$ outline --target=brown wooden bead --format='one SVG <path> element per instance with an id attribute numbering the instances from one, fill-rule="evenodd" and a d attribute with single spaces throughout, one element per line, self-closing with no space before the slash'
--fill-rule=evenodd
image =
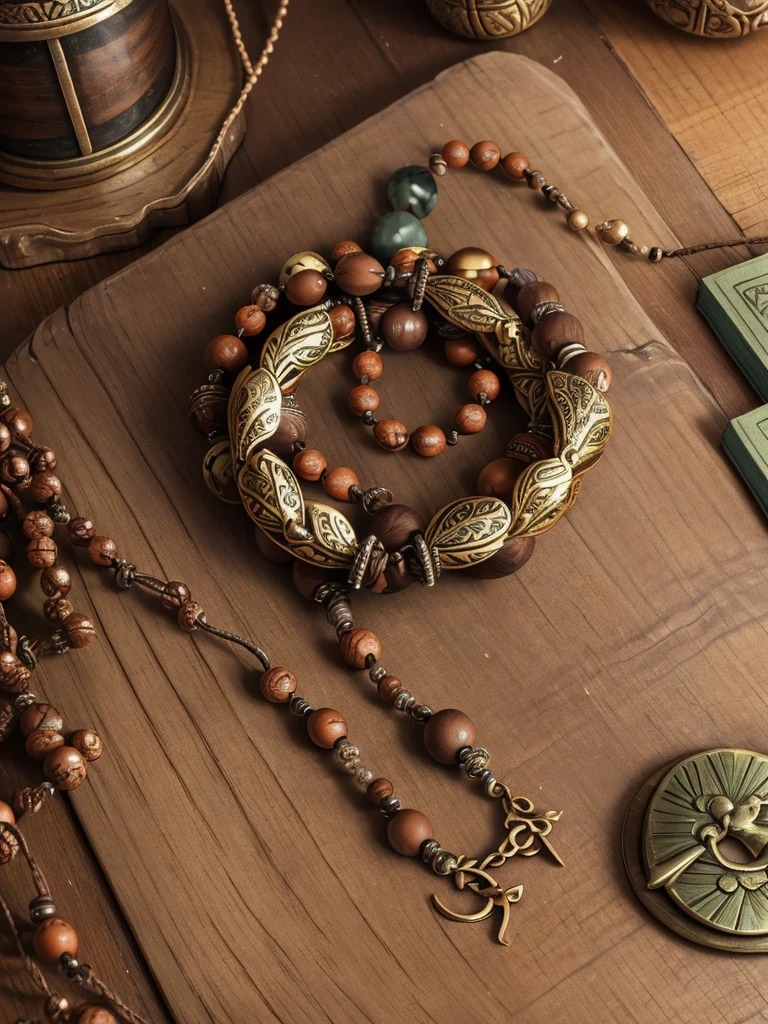
<path id="1" fill-rule="evenodd" d="M 487 140 L 476 143 L 470 150 L 470 160 L 474 167 L 483 171 L 489 171 L 496 167 L 501 157 L 501 152 L 498 146 L 492 141 Z"/>
<path id="2" fill-rule="evenodd" d="M 501 161 L 501 169 L 505 176 L 511 180 L 522 181 L 525 176 L 525 170 L 530 169 L 530 163 L 527 157 L 523 154 L 519 152 L 513 152 L 506 155 Z"/>
<path id="3" fill-rule="evenodd" d="M 252 290 L 252 303 L 265 313 L 269 313 L 276 308 L 280 295 L 278 288 L 271 284 L 259 284 Z"/>
<path id="4" fill-rule="evenodd" d="M 191 599 L 191 594 L 189 588 L 181 581 L 172 580 L 165 583 L 161 593 L 161 602 L 164 609 L 168 611 L 176 611 L 185 603 Z"/>
<path id="5" fill-rule="evenodd" d="M 517 459 L 502 457 L 489 463 L 481 470 L 477 482 L 477 494 L 498 498 L 506 503 L 510 502 L 515 484 L 519 476 L 525 469 L 527 464 Z"/>
<path id="6" fill-rule="evenodd" d="M 339 261 L 342 257 L 351 253 L 363 251 L 359 244 L 350 240 L 346 240 L 338 243 L 332 248 L 330 259 L 333 264 Z"/>
<path id="7" fill-rule="evenodd" d="M 36 510 L 28 513 L 25 517 L 22 526 L 23 532 L 26 537 L 31 540 L 44 536 L 49 537 L 53 535 L 55 526 L 54 522 L 46 512 L 42 510 Z"/>
<path id="8" fill-rule="evenodd" d="M 515 435 L 510 441 L 507 450 L 507 456 L 514 459 L 520 459 L 529 463 L 552 457 L 552 442 L 540 435 L 527 432 Z"/>
<path id="9" fill-rule="evenodd" d="M 378 695 L 385 703 L 394 704 L 396 697 L 403 687 L 401 680 L 397 677 L 387 674 L 377 683 L 377 691 Z"/>
<path id="10" fill-rule="evenodd" d="M 30 671 L 15 654 L 8 650 L 0 651 L 0 690 L 9 693 L 20 693 L 26 688 L 31 675 Z"/>
<path id="11" fill-rule="evenodd" d="M 409 434 L 406 426 L 400 421 L 393 419 L 386 419 L 378 422 L 374 428 L 374 436 L 378 444 L 383 450 L 393 452 L 400 451 L 408 444 Z"/>
<path id="12" fill-rule="evenodd" d="M 380 378 L 383 372 L 383 361 L 381 357 L 378 353 L 371 351 L 365 351 L 358 354 L 355 358 L 352 365 L 352 373 L 359 379 L 366 377 L 371 381 Z"/>
<path id="13" fill-rule="evenodd" d="M 2 412 L 2 420 L 8 427 L 11 432 L 29 438 L 34 430 L 34 422 L 32 416 L 25 410 L 15 407 L 9 407 Z"/>
<path id="14" fill-rule="evenodd" d="M 244 342 L 235 335 L 219 335 L 210 341 L 204 351 L 203 360 L 206 370 L 211 371 L 218 369 L 233 373 L 239 371 L 246 363 L 248 359 L 248 349 Z"/>
<path id="15" fill-rule="evenodd" d="M 350 392 L 348 398 L 348 404 L 351 411 L 355 416 L 362 417 L 367 411 L 374 412 L 379 406 L 380 402 L 380 398 L 378 394 L 374 389 L 367 385 L 359 385 Z"/>
<path id="16" fill-rule="evenodd" d="M 333 330 L 334 339 L 345 338 L 352 334 L 355 329 L 356 321 L 355 315 L 350 307 L 345 305 L 339 305 L 332 308 L 329 312 Z"/>
<path id="17" fill-rule="evenodd" d="M 8 831 L 2 830 L 0 833 L 0 866 L 3 866 L 11 861 L 20 849 L 20 845 L 16 837 Z"/>
<path id="18" fill-rule="evenodd" d="M 317 746 L 326 749 L 332 749 L 337 741 L 346 737 L 348 733 L 347 721 L 341 713 L 329 708 L 320 708 L 307 716 L 307 729 L 310 740 Z"/>
<path id="19" fill-rule="evenodd" d="M 433 457 L 442 453 L 446 447 L 446 437 L 441 428 L 435 425 L 424 425 L 417 428 L 411 435 L 411 445 L 418 454 L 423 457 Z"/>
<path id="20" fill-rule="evenodd" d="M 367 787 L 367 796 L 374 805 L 379 806 L 382 800 L 394 794 L 394 787 L 390 780 L 382 777 L 373 780 Z"/>
<path id="21" fill-rule="evenodd" d="M 309 427 L 307 418 L 304 412 L 295 404 L 288 407 L 284 403 L 277 429 L 261 446 L 286 459 L 292 455 L 297 442 L 305 442 Z"/>
<path id="22" fill-rule="evenodd" d="M 49 621 L 58 624 L 62 624 L 68 616 L 75 611 L 74 605 L 67 599 L 59 596 L 55 596 L 47 599 L 44 603 L 43 610 L 44 617 Z"/>
<path id="23" fill-rule="evenodd" d="M 42 590 L 46 597 L 63 597 L 67 595 L 71 588 L 71 577 L 67 570 L 58 566 L 53 566 L 42 571 L 40 578 L 40 585 Z"/>
<path id="24" fill-rule="evenodd" d="M 479 349 L 477 344 L 470 338 L 448 339 L 444 346 L 445 355 L 449 363 L 458 367 L 464 367 L 471 366 L 479 357 Z"/>
<path id="25" fill-rule="evenodd" d="M 15 825 L 16 819 L 14 812 L 10 805 L 0 800 L 0 821 L 11 825 Z"/>
<path id="26" fill-rule="evenodd" d="M 58 710 L 50 704 L 40 703 L 35 703 L 24 708 L 19 717 L 19 726 L 22 737 L 27 738 L 37 729 L 61 731 L 64 725 L 63 718 Z"/>
<path id="27" fill-rule="evenodd" d="M 429 325 L 428 318 L 423 310 L 414 311 L 408 303 L 398 303 L 387 310 L 383 315 L 380 322 L 380 331 L 383 338 L 391 348 L 397 351 L 411 351 L 419 347 L 426 339 Z"/>
<path id="28" fill-rule="evenodd" d="M 198 628 L 198 617 L 205 612 L 200 603 L 192 599 L 188 599 L 182 604 L 178 611 L 177 618 L 180 628 L 187 632 L 192 632 Z"/>
<path id="29" fill-rule="evenodd" d="M 279 545 L 263 530 L 257 525 L 254 530 L 254 535 L 258 549 L 266 560 L 274 564 L 281 564 L 286 565 L 293 562 L 294 556 L 287 550 Z"/>
<path id="30" fill-rule="evenodd" d="M 33 474 L 29 490 L 30 495 L 34 501 L 44 503 L 61 496 L 62 490 L 62 485 L 60 479 L 53 473 L 46 471 L 42 471 Z"/>
<path id="31" fill-rule="evenodd" d="M 359 487 L 359 479 L 351 468 L 340 466 L 326 472 L 322 479 L 323 486 L 329 496 L 338 500 L 342 500 L 347 501 L 351 500 L 349 493 L 351 487 Z"/>
<path id="32" fill-rule="evenodd" d="M 292 579 L 299 593 L 308 600 L 313 600 L 318 587 L 336 578 L 336 574 L 331 570 L 321 568 L 297 558 L 294 562 L 292 569 Z"/>
<path id="33" fill-rule="evenodd" d="M 9 452 L 2 461 L 1 468 L 2 477 L 8 483 L 19 483 L 28 479 L 30 470 L 28 460 L 23 456 Z"/>
<path id="34" fill-rule="evenodd" d="M 81 753 L 73 747 L 64 745 L 57 747 L 48 753 L 43 762 L 43 772 L 46 777 L 58 789 L 62 791 L 71 791 L 78 787 L 85 779 L 87 774 L 86 763 Z"/>
<path id="35" fill-rule="evenodd" d="M 469 393 L 475 401 L 479 401 L 481 395 L 485 395 L 488 400 L 492 401 L 496 399 L 500 392 L 501 386 L 499 378 L 492 370 L 482 369 L 474 372 L 470 377 L 468 383 Z"/>
<path id="36" fill-rule="evenodd" d="M 409 506 L 403 504 L 393 503 L 386 506 L 373 516 L 371 529 L 387 551 L 394 551 L 404 546 L 415 532 L 423 532 L 426 526 L 423 516 Z"/>
<path id="37" fill-rule="evenodd" d="M 266 324 L 266 316 L 262 309 L 256 304 L 252 304 L 241 307 L 235 315 L 235 322 L 236 328 L 242 332 L 243 336 L 248 337 L 254 336 L 260 333 L 264 328 Z"/>
<path id="38" fill-rule="evenodd" d="M 403 808 L 390 819 L 387 829 L 388 840 L 393 849 L 400 854 L 406 856 L 417 856 L 425 842 L 433 838 L 432 826 L 427 817 L 416 809 Z"/>
<path id="39" fill-rule="evenodd" d="M 96 535 L 91 540 L 88 547 L 88 554 L 91 561 L 98 565 L 108 567 L 117 556 L 117 545 L 110 537 Z"/>
<path id="40" fill-rule="evenodd" d="M 563 368 L 567 372 L 584 378 L 597 390 L 604 394 L 609 390 L 612 380 L 612 370 L 609 363 L 600 354 L 588 351 L 579 354 L 567 361 Z"/>
<path id="41" fill-rule="evenodd" d="M 35 568 L 42 569 L 53 566 L 56 560 L 58 552 L 57 546 L 51 537 L 40 537 L 29 542 L 26 549 L 29 562 Z"/>
<path id="42" fill-rule="evenodd" d="M 6 424 L 0 422 L 0 453 L 7 451 L 11 443 L 11 434 L 10 430 Z"/>
<path id="43" fill-rule="evenodd" d="M 534 307 L 540 302 L 547 301 L 559 301 L 559 295 L 554 286 L 545 281 L 540 280 L 522 286 L 518 292 L 515 303 L 515 309 L 523 322 L 528 324 Z"/>
<path id="44" fill-rule="evenodd" d="M 405 558 L 398 552 L 393 552 L 390 557 L 384 571 L 387 584 L 385 593 L 395 593 L 400 592 L 406 589 L 417 580 L 409 568 Z"/>
<path id="45" fill-rule="evenodd" d="M 35 472 L 41 472 L 45 471 L 52 472 L 56 469 L 57 463 L 57 456 L 52 448 L 45 446 L 41 446 L 37 448 L 29 459 L 31 468 Z"/>
<path id="46" fill-rule="evenodd" d="M 70 741 L 70 745 L 78 751 L 87 762 L 91 762 L 99 759 L 103 753 L 103 742 L 98 733 L 91 729 L 81 729 L 72 734 Z"/>
<path id="47" fill-rule="evenodd" d="M 511 537 L 498 552 L 490 558 L 474 565 L 465 570 L 472 577 L 482 579 L 499 579 L 517 572 L 530 558 L 534 550 L 535 540 L 534 536 Z"/>
<path id="48" fill-rule="evenodd" d="M 490 292 L 499 281 L 499 273 L 496 269 L 498 262 L 490 253 L 483 249 L 475 247 L 465 247 L 453 253 L 446 263 L 445 274 L 462 277 Z"/>
<path id="49" fill-rule="evenodd" d="M 76 546 L 87 547 L 95 533 L 95 527 L 92 521 L 84 517 L 77 517 L 72 519 L 68 525 L 68 534 L 70 542 Z"/>
<path id="50" fill-rule="evenodd" d="M 545 360 L 555 361 L 558 350 L 564 345 L 570 342 L 584 343 L 584 330 L 580 321 L 574 316 L 566 312 L 555 311 L 542 316 L 532 329 L 531 336 L 531 342 L 534 349 Z"/>
<path id="51" fill-rule="evenodd" d="M 297 688 L 297 678 L 291 670 L 281 667 L 274 667 L 262 674 L 260 684 L 261 692 L 268 701 L 275 703 L 283 703 L 289 700 Z"/>
<path id="52" fill-rule="evenodd" d="M 41 923 L 36 930 L 33 941 L 35 953 L 45 964 L 56 965 L 63 954 L 68 953 L 71 957 L 76 957 L 79 949 L 79 941 L 76 933 L 70 924 L 59 918 L 49 918 Z"/>
<path id="53" fill-rule="evenodd" d="M 293 459 L 293 469 L 301 479 L 314 482 L 320 480 L 327 467 L 327 461 L 321 451 L 314 449 L 305 449 L 296 453 Z"/>
<path id="54" fill-rule="evenodd" d="M 389 264 L 396 272 L 396 278 L 401 281 L 405 275 L 411 274 L 415 271 L 417 260 L 425 259 L 429 273 L 436 273 L 437 267 L 433 258 L 435 254 L 432 250 L 417 246 L 406 246 L 396 251 L 389 260 Z"/>
<path id="55" fill-rule="evenodd" d="M 68 637 L 69 643 L 73 648 L 78 649 L 85 647 L 95 635 L 95 626 L 92 620 L 84 614 L 76 612 L 67 618 L 64 624 Z"/>
<path id="56" fill-rule="evenodd" d="M 17 583 L 15 574 L 12 568 L 4 560 L 0 560 L 0 601 L 5 601 L 12 597 L 16 590 Z"/>
<path id="57" fill-rule="evenodd" d="M 295 305 L 304 306 L 312 306 L 321 301 L 327 289 L 327 280 L 321 273 L 313 269 L 305 269 L 294 274 L 288 279 L 285 285 L 285 294 L 289 301 Z"/>
<path id="58" fill-rule="evenodd" d="M 457 754 L 462 748 L 474 746 L 477 734 L 475 725 L 467 715 L 456 709 L 444 709 L 432 715 L 424 726 L 424 743 L 429 754 L 438 762 L 444 764 L 453 764 L 457 762 Z"/>
<path id="59" fill-rule="evenodd" d="M 0 520 L 5 519 L 9 514 L 11 509 L 9 501 L 5 493 L 0 491 Z M 7 537 L 7 533 L 3 535 Z"/>
<path id="60" fill-rule="evenodd" d="M 445 144 L 441 152 L 443 158 L 449 167 L 456 168 L 464 167 L 468 163 L 470 156 L 470 147 L 460 140 L 451 140 Z"/>
<path id="61" fill-rule="evenodd" d="M 28 755 L 35 760 L 43 761 L 49 752 L 64 745 L 64 737 L 57 731 L 49 729 L 39 729 L 32 732 L 28 737 L 26 741 L 25 748 Z"/>
<path id="62" fill-rule="evenodd" d="M 487 420 L 487 416 L 482 406 L 470 403 L 460 407 L 456 414 L 455 421 L 458 430 L 463 434 L 474 434 L 483 430 Z"/>
<path id="63" fill-rule="evenodd" d="M 108 1008 L 102 1005 L 92 1004 L 82 1004 L 74 1008 L 68 1020 L 70 1024 L 119 1024 L 118 1019 Z"/>
<path id="64" fill-rule="evenodd" d="M 382 285 L 384 269 L 380 263 L 373 257 L 363 252 L 352 252 L 342 257 L 337 264 L 334 272 L 336 282 L 342 290 L 353 296 L 363 296 L 371 294 L 379 289 Z"/>
<path id="65" fill-rule="evenodd" d="M 340 643 L 341 654 L 345 662 L 353 668 L 362 669 L 366 667 L 367 659 L 372 656 L 375 662 L 380 659 L 383 649 L 381 641 L 373 631 L 362 628 L 358 628 L 343 634 Z"/>

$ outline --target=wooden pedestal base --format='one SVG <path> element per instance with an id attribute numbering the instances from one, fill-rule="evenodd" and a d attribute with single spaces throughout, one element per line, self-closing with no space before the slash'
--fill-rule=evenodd
<path id="1" fill-rule="evenodd" d="M 23 268 L 60 260 L 70 260 L 137 246 L 157 227 L 180 226 L 211 211 L 227 165 L 243 137 L 246 119 L 242 112 L 230 128 L 212 160 L 207 159 L 221 125 L 239 95 L 242 79 L 242 68 L 233 47 L 229 25 L 219 0 L 199 0 L 194 4 L 181 4 L 176 11 L 188 38 L 191 55 L 191 79 L 188 103 L 165 140 L 144 159 L 102 182 L 70 189 L 44 192 L 0 185 L 0 264 L 9 268 Z"/>

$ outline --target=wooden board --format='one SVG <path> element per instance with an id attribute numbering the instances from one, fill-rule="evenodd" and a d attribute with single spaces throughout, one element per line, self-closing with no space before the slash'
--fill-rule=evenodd
<path id="1" fill-rule="evenodd" d="M 413 588 L 397 598 L 361 597 L 356 616 L 384 637 L 386 665 L 432 706 L 458 706 L 473 716 L 498 776 L 542 805 L 566 810 L 556 838 L 567 867 L 529 861 L 509 871 L 527 890 L 514 912 L 516 939 L 511 951 L 493 945 L 493 924 L 456 925 L 435 918 L 427 899 L 438 883 L 422 866 L 390 852 L 377 814 L 363 806 L 327 756 L 307 744 L 301 724 L 257 698 L 252 668 L 206 638 L 192 641 L 135 594 L 114 595 L 108 577 L 84 565 L 82 575 L 100 625 L 101 641 L 57 671 L 55 695 L 72 719 L 88 717 L 105 735 L 110 751 L 74 798 L 75 808 L 173 1014 L 182 1021 L 416 1020 L 737 1021 L 764 1013 L 759 960 L 736 960 L 695 948 L 663 932 L 633 900 L 621 868 L 619 840 L 623 810 L 635 787 L 657 766 L 688 750 L 731 743 L 761 749 L 768 721 L 762 690 L 768 561 L 763 523 L 716 447 L 725 421 L 711 398 L 632 298 L 609 255 L 590 239 L 572 236 L 531 191 L 469 173 L 447 177 L 428 230 L 439 250 L 481 243 L 508 263 L 532 266 L 553 283 L 615 368 L 616 434 L 607 458 L 589 479 L 569 520 L 545 537 L 519 577 L 491 584 L 446 577 L 433 592 Z M 40 438 L 56 440 L 73 506 L 92 514 L 132 561 L 187 581 L 213 621 L 257 636 L 278 662 L 289 660 L 310 700 L 342 709 L 369 765 L 392 778 L 403 801 L 427 811 L 444 845 L 476 854 L 501 839 L 491 806 L 454 772 L 439 768 L 424 754 L 416 727 L 387 715 L 364 679 L 342 668 L 322 613 L 296 596 L 288 578 L 259 560 L 244 512 L 215 504 L 200 483 L 201 445 L 185 421 L 186 396 L 199 380 L 199 351 L 259 281 L 271 279 L 287 252 L 363 233 L 385 207 L 383 187 L 392 168 L 424 158 L 447 135 L 514 138 L 544 168 L 569 165 L 568 193 L 588 207 L 613 206 L 653 237 L 672 236 L 569 89 L 555 75 L 522 58 L 495 54 L 469 61 L 211 217 L 51 317 L 6 366 L 7 377 L 36 417 Z M 329 460 L 359 466 L 365 483 L 385 483 L 423 512 L 472 489 L 479 467 L 502 451 L 512 423 L 500 408 L 484 434 L 430 464 L 369 449 L 343 410 L 351 375 L 344 355 L 322 367 L 303 387 L 302 401 Z M 383 404 L 411 424 L 448 417 L 465 395 L 463 377 L 422 352 L 388 359 Z"/>

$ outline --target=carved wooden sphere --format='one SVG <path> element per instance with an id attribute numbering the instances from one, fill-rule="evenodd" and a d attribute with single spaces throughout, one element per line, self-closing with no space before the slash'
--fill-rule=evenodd
<path id="1" fill-rule="evenodd" d="M 474 39 L 485 40 L 506 38 L 517 35 L 536 22 L 549 8 L 551 0 L 427 0 L 427 6 L 435 18 L 446 28 L 459 35 Z"/>

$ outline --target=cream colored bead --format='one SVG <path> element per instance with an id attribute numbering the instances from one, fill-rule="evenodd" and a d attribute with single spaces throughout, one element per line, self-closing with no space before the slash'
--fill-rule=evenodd
<path id="1" fill-rule="evenodd" d="M 569 227 L 574 231 L 580 231 L 586 229 L 589 224 L 589 218 L 586 212 L 579 209 L 572 209 L 567 216 L 567 222 Z"/>
<path id="2" fill-rule="evenodd" d="M 629 229 L 627 223 L 619 219 L 612 219 L 599 224 L 596 229 L 597 237 L 604 243 L 611 246 L 619 245 L 628 235 Z"/>

